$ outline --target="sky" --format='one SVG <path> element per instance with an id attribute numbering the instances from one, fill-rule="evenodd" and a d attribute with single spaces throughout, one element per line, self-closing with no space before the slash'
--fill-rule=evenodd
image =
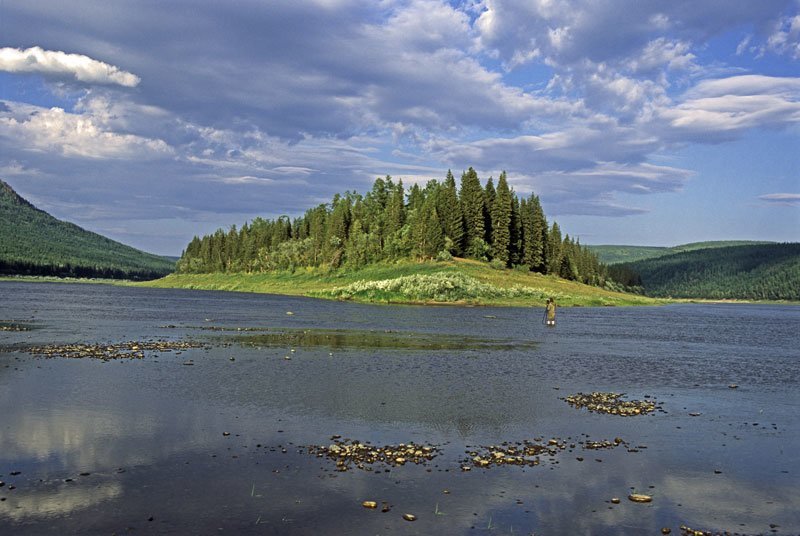
<path id="1" fill-rule="evenodd" d="M 694 241 L 736 239 L 800 242 L 800 0 L 332 0 L 170 0 L 0 0 L 0 177 L 38 207 L 57 217 L 152 253 L 178 256 L 192 237 L 260 218 L 295 217 L 345 191 L 367 192 L 376 178 L 390 175 L 408 185 L 475 168 L 483 181 L 505 170 L 517 196 L 538 195 L 548 218 L 584 244 L 675 245 Z"/>

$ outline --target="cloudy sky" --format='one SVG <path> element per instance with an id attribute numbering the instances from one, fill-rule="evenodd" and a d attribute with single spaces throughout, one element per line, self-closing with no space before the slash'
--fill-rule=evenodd
<path id="1" fill-rule="evenodd" d="M 310 0 L 164 1 L 1 0 L 0 5 L 0 177 L 37 206 L 58 217 L 151 252 L 178 255 L 191 236 L 261 217 L 295 216 L 345 190 L 367 191 L 375 178 L 389 174 L 409 184 L 474 167 L 483 180 L 505 169 L 518 195 L 538 194 L 549 217 L 586 244 L 674 245 L 697 240 L 742 239 L 800 241 L 800 0 L 463 0 Z"/>

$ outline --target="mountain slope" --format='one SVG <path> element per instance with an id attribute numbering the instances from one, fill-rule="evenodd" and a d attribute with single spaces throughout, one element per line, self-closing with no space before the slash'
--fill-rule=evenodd
<path id="1" fill-rule="evenodd" d="M 51 275 L 59 276 L 151 279 L 163 276 L 173 271 L 174 261 L 138 250 L 81 228 L 74 224 L 62 221 L 37 208 L 21 197 L 6 183 L 0 180 L 0 274 Z"/>
<path id="2" fill-rule="evenodd" d="M 698 242 L 669 247 L 613 245 L 591 245 L 587 247 L 598 256 L 601 262 L 608 265 L 620 263 L 627 263 L 674 254 L 687 251 L 745 245 L 769 244 L 773 242 L 757 241 L 709 241 L 707 242 Z"/>
<path id="3" fill-rule="evenodd" d="M 694 250 L 613 266 L 609 273 L 616 271 L 638 274 L 646 295 L 658 297 L 776 300 L 800 300 L 800 243 L 770 243 L 766 244 L 744 245 Z"/>

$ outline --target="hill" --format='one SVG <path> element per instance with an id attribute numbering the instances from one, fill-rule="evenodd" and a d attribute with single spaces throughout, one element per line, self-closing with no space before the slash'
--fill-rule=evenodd
<path id="1" fill-rule="evenodd" d="M 66 277 L 86 277 L 145 280 L 161 277 L 173 271 L 175 263 L 167 259 L 138 250 L 84 229 L 74 224 L 62 221 L 37 208 L 17 194 L 8 184 L 0 180 L 0 274 L 15 275 L 36 275 Z"/>
<path id="2" fill-rule="evenodd" d="M 800 243 L 767 243 L 696 249 L 633 262 L 614 265 L 609 268 L 609 274 L 621 283 L 628 285 L 640 284 L 646 295 L 658 297 L 763 300 L 800 300 Z"/>
<path id="3" fill-rule="evenodd" d="M 705 242 L 697 242 L 670 247 L 614 245 L 592 245 L 586 246 L 589 250 L 596 254 L 601 262 L 608 265 L 622 263 L 627 263 L 689 251 L 704 249 L 748 245 L 768 244 L 773 242 L 757 241 L 709 241 Z"/>

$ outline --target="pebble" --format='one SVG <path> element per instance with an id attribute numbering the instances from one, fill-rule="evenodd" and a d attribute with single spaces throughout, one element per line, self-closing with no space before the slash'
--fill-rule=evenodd
<path id="1" fill-rule="evenodd" d="M 91 358 L 106 361 L 114 359 L 144 359 L 145 351 L 156 352 L 169 352 L 173 350 L 181 350 L 205 347 L 201 344 L 189 341 L 151 341 L 143 342 L 129 341 L 115 344 L 79 344 L 57 345 L 33 346 L 26 349 L 29 353 L 50 358 L 60 357 L 65 358 Z"/>
<path id="2" fill-rule="evenodd" d="M 328 446 L 314 445 L 306 447 L 309 452 L 319 457 L 326 457 L 334 461 L 338 471 L 345 471 L 354 468 L 370 471 L 374 465 L 378 465 L 395 467 L 409 464 L 424 465 L 437 456 L 439 450 L 438 446 L 416 444 L 412 442 L 395 445 L 389 445 L 379 446 L 345 438 L 341 440 L 338 436 L 334 436 L 333 443 Z"/>
<path id="3" fill-rule="evenodd" d="M 584 408 L 591 412 L 623 416 L 631 416 L 644 415 L 652 412 L 659 408 L 656 403 L 650 400 L 641 401 L 639 400 L 622 400 L 623 394 L 619 394 L 610 392 L 593 392 L 588 394 L 580 393 L 562 398 L 569 404 L 579 409 Z"/>

